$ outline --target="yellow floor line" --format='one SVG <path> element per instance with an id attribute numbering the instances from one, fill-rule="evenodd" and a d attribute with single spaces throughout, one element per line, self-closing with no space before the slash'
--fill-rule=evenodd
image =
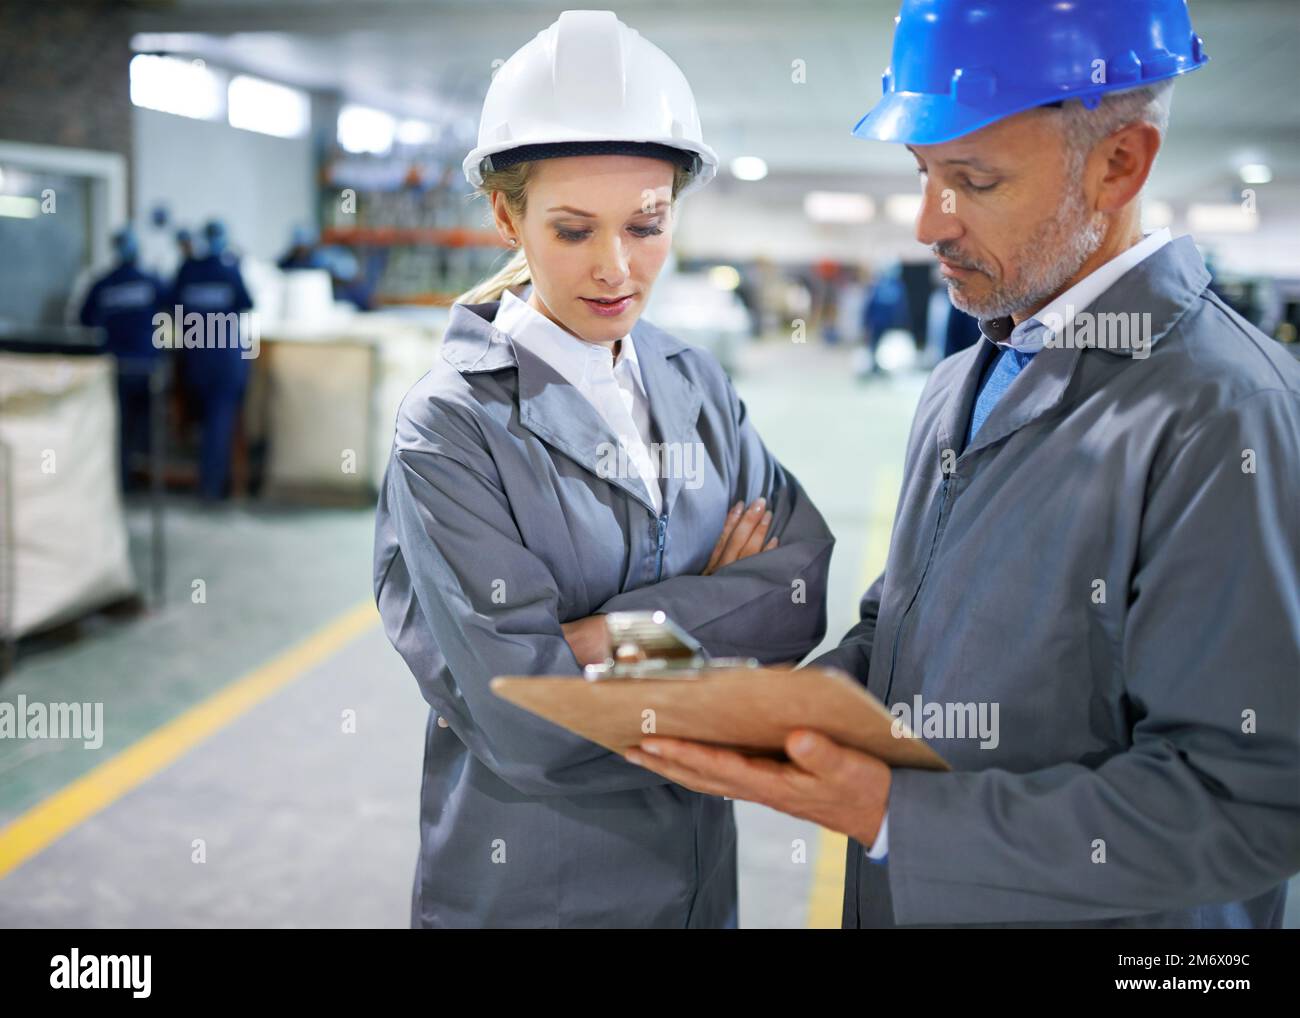
<path id="1" fill-rule="evenodd" d="M 895 468 L 881 468 L 877 471 L 871 502 L 871 516 L 869 520 L 866 546 L 862 563 L 861 587 L 864 592 L 879 576 L 885 567 L 897 501 L 902 481 L 901 472 Z"/>
<path id="2" fill-rule="evenodd" d="M 807 912 L 807 927 L 816 929 L 841 928 L 844 880 L 844 863 L 848 839 L 842 834 L 819 828 L 813 876 Z M 896 468 L 882 468 L 877 470 L 871 495 L 866 544 L 862 565 L 860 587 L 864 592 L 884 569 L 897 499 L 902 476 Z"/>
<path id="3" fill-rule="evenodd" d="M 379 617 L 373 601 L 365 601 L 283 653 L 147 735 L 45 800 L 0 830 L 0 879 L 82 822 L 158 773 L 193 747 L 341 649 L 345 645 L 377 624 Z"/>
<path id="4" fill-rule="evenodd" d="M 813 929 L 841 929 L 844 878 L 844 866 L 847 844 L 847 836 L 819 827 L 812 885 L 810 892 L 807 914 L 807 927 Z"/>

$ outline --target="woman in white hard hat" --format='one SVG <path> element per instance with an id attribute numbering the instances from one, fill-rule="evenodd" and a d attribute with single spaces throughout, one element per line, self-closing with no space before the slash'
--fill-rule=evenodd
<path id="1" fill-rule="evenodd" d="M 735 832 L 730 801 L 691 792 L 492 695 L 488 683 L 497 675 L 573 675 L 607 655 L 602 615 L 616 610 L 662 610 L 714 654 L 778 662 L 802 659 L 824 635 L 826 576 L 833 538 L 795 479 L 766 451 L 717 360 L 638 319 L 671 243 L 675 200 L 712 177 L 717 158 L 703 141 L 691 89 L 673 61 L 607 12 L 568 11 L 500 67 L 485 100 L 478 147 L 465 162 L 468 179 L 490 197 L 496 227 L 519 252 L 504 270 L 453 306 L 439 362 L 402 403 L 376 523 L 375 592 L 388 636 L 412 669 L 429 704 L 421 808 L 421 851 L 411 906 L 415 926 L 726 927 L 736 924 Z M 526 301 L 509 290 L 531 283 Z"/>

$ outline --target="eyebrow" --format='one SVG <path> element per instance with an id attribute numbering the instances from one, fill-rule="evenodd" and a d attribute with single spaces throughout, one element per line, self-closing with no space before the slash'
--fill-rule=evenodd
<path id="1" fill-rule="evenodd" d="M 997 168 L 977 158 L 972 157 L 960 158 L 940 159 L 934 161 L 943 165 L 960 166 L 967 166 L 980 171 L 992 173 L 999 172 Z M 921 158 L 911 146 L 907 144 L 907 148 L 917 159 Z"/>
<path id="2" fill-rule="evenodd" d="M 547 213 L 554 212 L 564 212 L 581 217 L 592 218 L 598 218 L 596 213 L 589 212 L 575 208 L 571 206 L 557 206 L 546 209 Z M 663 199 L 659 199 L 651 211 L 656 211 L 661 207 L 666 206 L 670 203 Z M 647 214 L 645 208 L 639 207 L 631 214 Z"/>

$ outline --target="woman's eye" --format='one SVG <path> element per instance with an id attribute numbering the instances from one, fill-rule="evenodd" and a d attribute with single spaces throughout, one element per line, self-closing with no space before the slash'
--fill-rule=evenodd
<path id="1" fill-rule="evenodd" d="M 562 228 L 558 228 L 556 234 L 560 240 L 574 242 L 582 240 L 589 236 L 590 231 L 570 231 Z"/>
<path id="2" fill-rule="evenodd" d="M 663 230 L 662 226 L 657 224 L 649 226 L 633 226 L 628 228 L 634 235 L 642 238 L 662 234 Z"/>

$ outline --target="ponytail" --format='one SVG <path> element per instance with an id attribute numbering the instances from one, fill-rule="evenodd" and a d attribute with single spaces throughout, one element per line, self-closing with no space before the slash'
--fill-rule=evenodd
<path id="1" fill-rule="evenodd" d="M 493 192 L 501 192 L 511 216 L 522 221 L 527 205 L 527 185 L 531 167 L 530 162 L 521 162 L 503 169 L 486 171 L 483 175 L 483 181 L 476 194 L 490 200 Z M 513 254 L 504 267 L 457 298 L 456 304 L 481 304 L 500 300 L 506 290 L 530 282 L 531 275 L 524 252 L 521 248 Z"/>
<path id="2" fill-rule="evenodd" d="M 524 251 L 518 250 L 500 270 L 465 293 L 456 298 L 456 303 L 469 305 L 494 302 L 501 299 L 505 291 L 530 282 L 531 275 Z"/>

